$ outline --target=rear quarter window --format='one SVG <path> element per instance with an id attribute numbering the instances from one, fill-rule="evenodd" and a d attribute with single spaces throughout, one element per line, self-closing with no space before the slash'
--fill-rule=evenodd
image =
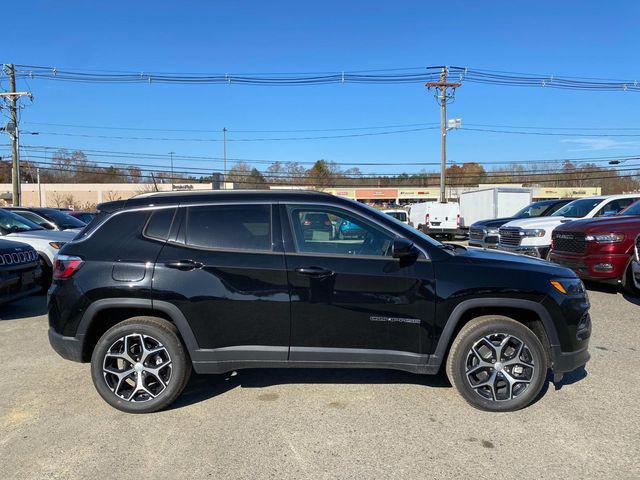
<path id="1" fill-rule="evenodd" d="M 166 208 L 157 210 L 152 213 L 148 221 L 144 232 L 145 236 L 154 239 L 166 241 L 169 235 L 174 216 L 176 209 L 174 208 Z"/>

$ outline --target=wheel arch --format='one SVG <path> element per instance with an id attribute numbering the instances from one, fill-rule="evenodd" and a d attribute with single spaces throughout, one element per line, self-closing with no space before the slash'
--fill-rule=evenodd
<path id="1" fill-rule="evenodd" d="M 151 316 L 167 320 L 176 326 L 187 349 L 190 352 L 198 348 L 195 337 L 186 319 L 182 313 L 176 306 L 166 302 L 154 301 L 148 299 L 126 298 L 110 298 L 95 301 L 87 308 L 79 324 L 76 337 L 82 338 L 82 361 L 88 361 L 99 338 L 111 327 L 123 321 L 136 316 Z"/>
<path id="2" fill-rule="evenodd" d="M 545 348 L 551 365 L 553 358 L 553 346 L 559 344 L 558 336 L 551 316 L 542 305 L 534 301 L 519 299 L 488 298 L 465 300 L 457 305 L 450 315 L 444 327 L 433 355 L 430 362 L 434 367 L 440 368 L 446 359 L 451 345 L 461 329 L 470 321 L 480 316 L 489 315 L 501 315 L 512 319 L 529 327 L 538 337 Z"/>

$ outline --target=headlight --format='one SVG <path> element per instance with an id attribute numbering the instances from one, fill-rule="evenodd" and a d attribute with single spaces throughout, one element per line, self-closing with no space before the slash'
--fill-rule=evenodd
<path id="1" fill-rule="evenodd" d="M 497 228 L 486 228 L 485 231 L 486 235 L 498 235 L 499 233 L 499 229 Z"/>
<path id="2" fill-rule="evenodd" d="M 544 229 L 526 229 L 522 231 L 522 234 L 527 237 L 544 237 L 546 232 Z"/>
<path id="3" fill-rule="evenodd" d="M 53 248 L 57 250 L 64 246 L 66 242 L 50 242 L 49 245 Z"/>
<path id="4" fill-rule="evenodd" d="M 617 243 L 622 242 L 626 237 L 622 234 L 612 233 L 607 234 L 587 235 L 585 238 L 586 241 L 601 243 Z"/>
<path id="5" fill-rule="evenodd" d="M 550 283 L 556 290 L 565 295 L 585 295 L 585 288 L 583 282 L 578 278 L 563 278 L 561 279 L 555 279 L 550 281 Z"/>

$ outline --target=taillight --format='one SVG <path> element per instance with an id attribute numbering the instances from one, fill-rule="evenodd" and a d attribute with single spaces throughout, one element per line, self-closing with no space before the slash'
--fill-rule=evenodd
<path id="1" fill-rule="evenodd" d="M 428 212 L 425 217 L 425 224 L 427 224 L 428 225 L 430 221 L 430 215 Z"/>
<path id="2" fill-rule="evenodd" d="M 331 221 L 326 221 L 323 223 L 327 226 L 328 226 L 332 225 Z"/>
<path id="3" fill-rule="evenodd" d="M 457 214 L 456 223 L 458 228 L 460 225 L 460 214 Z"/>
<path id="4" fill-rule="evenodd" d="M 58 255 L 56 258 L 53 273 L 53 279 L 65 279 L 70 277 L 82 266 L 84 262 L 81 258 L 74 256 L 62 255 Z"/>
<path id="5" fill-rule="evenodd" d="M 304 220 L 303 223 L 303 225 L 307 226 L 311 225 L 312 222 L 309 220 Z"/>

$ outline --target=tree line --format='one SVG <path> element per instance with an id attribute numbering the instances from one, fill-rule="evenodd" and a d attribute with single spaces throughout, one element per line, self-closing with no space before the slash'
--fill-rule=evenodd
<path id="1" fill-rule="evenodd" d="M 608 194 L 640 190 L 640 171 L 632 171 L 589 163 L 564 162 L 512 164 L 487 170 L 482 164 L 475 162 L 451 165 L 447 169 L 446 183 L 450 186 L 472 186 L 480 184 L 511 184 L 538 185 L 552 187 L 602 187 L 603 193 Z M 238 188 L 263 189 L 272 185 L 311 186 L 319 188 L 344 187 L 430 187 L 439 185 L 439 173 L 425 170 L 415 173 L 403 173 L 392 175 L 376 175 L 364 173 L 357 167 L 345 169 L 335 162 L 319 159 L 308 168 L 297 162 L 274 162 L 262 171 L 244 162 L 237 162 L 227 171 L 226 182 L 232 182 Z M 212 182 L 213 175 L 193 175 L 176 172 L 172 175 L 167 169 L 155 171 L 149 167 L 113 165 L 103 166 L 89 160 L 82 150 L 58 150 L 46 165 L 24 158 L 20 161 L 22 182 L 35 183 L 37 167 L 40 166 L 40 180 L 44 183 L 154 183 L 185 183 Z M 0 160 L 0 183 L 11 183 L 11 161 L 7 158 Z"/>

